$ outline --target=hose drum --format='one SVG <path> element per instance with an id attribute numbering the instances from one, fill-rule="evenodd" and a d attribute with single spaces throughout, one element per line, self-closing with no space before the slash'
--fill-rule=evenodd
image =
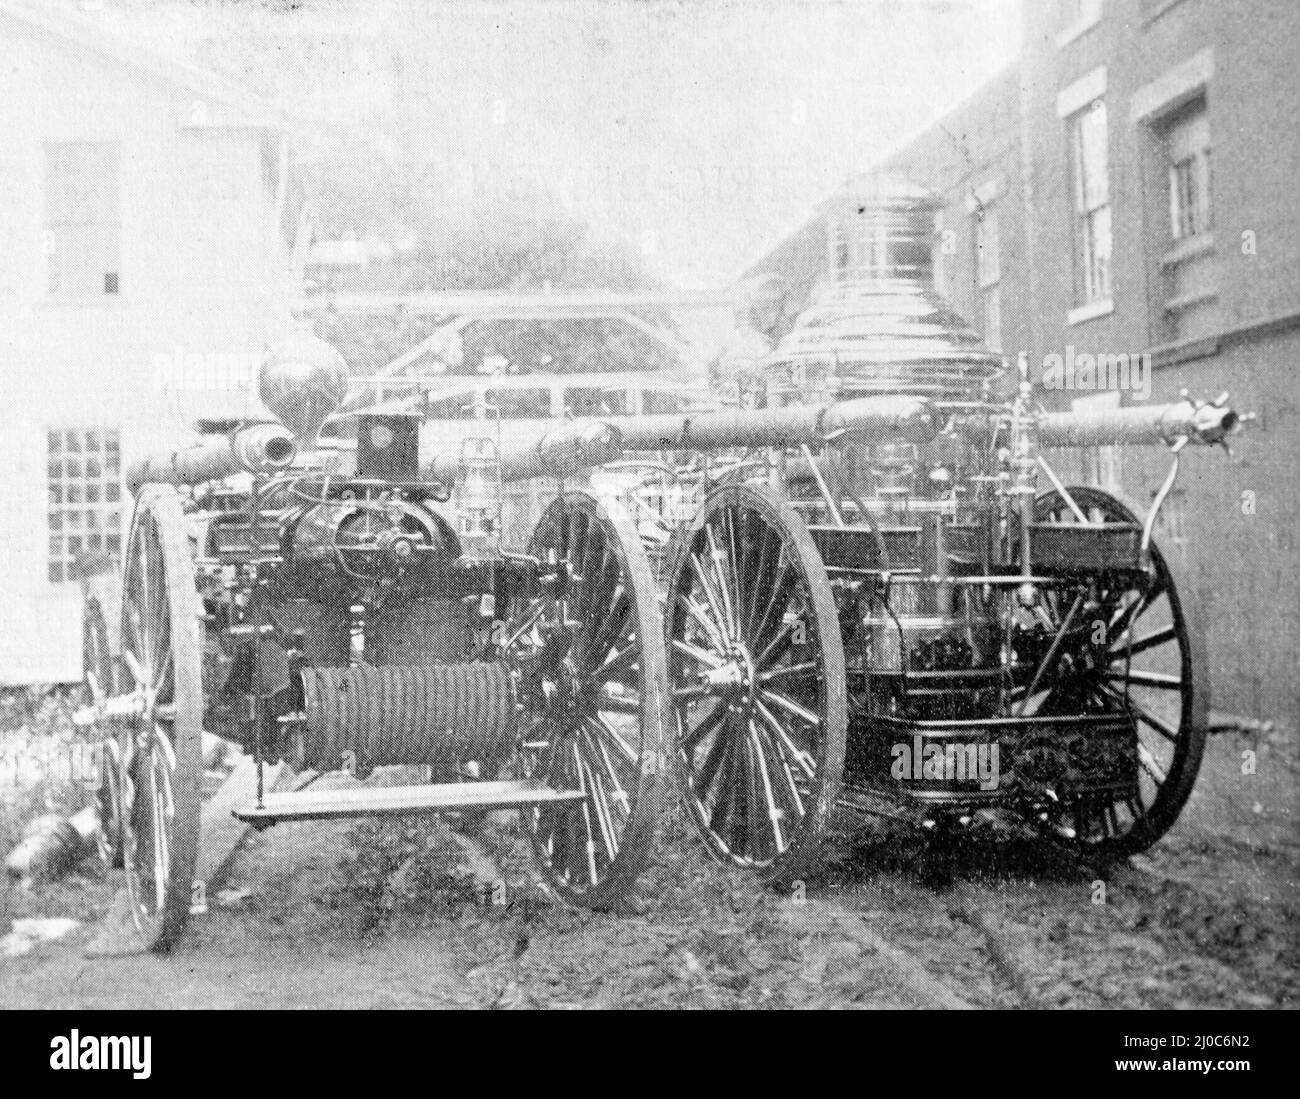
<path id="1" fill-rule="evenodd" d="M 473 761 L 484 778 L 491 775 L 514 748 L 516 711 L 513 684 L 507 665 L 497 662 L 460 662 L 426 666 L 400 665 L 308 668 L 303 671 L 304 721 L 293 754 L 294 767 L 328 771 L 347 765 L 350 751 L 355 772 L 362 777 L 378 766 L 427 765 L 433 769 L 433 781 L 453 781 Z"/>

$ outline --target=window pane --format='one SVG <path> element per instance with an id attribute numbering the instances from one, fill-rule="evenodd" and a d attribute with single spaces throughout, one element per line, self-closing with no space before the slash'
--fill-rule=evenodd
<path id="1" fill-rule="evenodd" d="M 1099 100 L 1078 114 L 1076 151 L 1077 161 L 1077 179 L 1076 196 L 1079 212 L 1090 211 L 1108 202 L 1107 118 L 1104 100 Z"/>
<path id="2" fill-rule="evenodd" d="M 1104 207 L 1090 214 L 1085 224 L 1086 261 L 1085 284 L 1086 301 L 1094 301 L 1110 296 L 1110 281 L 1109 276 L 1112 246 L 1110 208 Z"/>
<path id="3" fill-rule="evenodd" d="M 566 391 L 564 397 L 566 411 L 575 416 L 597 416 L 626 415 L 626 391 L 596 388 L 575 388 Z"/>
<path id="4" fill-rule="evenodd" d="M 534 418 L 545 418 L 550 416 L 550 392 L 546 389 L 520 389 L 514 390 L 488 391 L 487 400 L 499 407 L 501 419 Z"/>
<path id="5" fill-rule="evenodd" d="M 47 434 L 49 453 L 47 468 L 49 473 L 48 550 L 50 559 L 48 574 L 54 582 L 69 582 L 77 579 L 77 569 L 68 559 L 86 550 L 120 552 L 120 536 L 115 533 L 106 537 L 101 531 L 118 532 L 121 525 L 120 485 L 116 482 L 119 441 L 117 430 L 84 430 L 52 431 Z"/>

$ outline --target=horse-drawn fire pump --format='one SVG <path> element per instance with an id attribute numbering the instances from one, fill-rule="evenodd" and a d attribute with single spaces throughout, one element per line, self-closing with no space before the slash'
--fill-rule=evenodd
<path id="1" fill-rule="evenodd" d="M 686 804 L 715 856 L 787 883 L 814 865 L 822 838 L 884 817 L 933 830 L 996 819 L 1029 826 L 1094 861 L 1143 851 L 1170 828 L 1189 797 L 1205 744 L 1209 699 L 1203 639 L 1152 536 L 1187 445 L 1221 443 L 1244 419 L 1219 400 L 1131 405 L 1095 415 L 1045 410 L 1036 403 L 1023 355 L 1012 399 L 993 396 L 1004 368 L 928 284 L 935 205 L 917 189 L 885 179 L 860 196 L 855 238 L 874 241 L 870 262 L 817 297 L 765 362 L 765 407 L 612 421 L 629 452 L 653 452 L 655 471 L 644 483 L 699 502 L 693 514 L 670 517 L 665 614 L 677 768 Z M 1098 486 L 1067 486 L 1048 460 L 1060 449 L 1117 445 L 1169 448 L 1173 465 L 1145 515 Z"/>

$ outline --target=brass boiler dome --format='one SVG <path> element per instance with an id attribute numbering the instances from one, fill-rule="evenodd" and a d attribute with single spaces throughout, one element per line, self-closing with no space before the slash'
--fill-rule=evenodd
<path id="1" fill-rule="evenodd" d="M 916 395 L 940 401 L 979 401 L 985 384 L 1003 372 L 1002 358 L 984 347 L 981 339 L 935 290 L 931 250 L 939 201 L 933 193 L 896 177 L 869 176 L 857 179 L 823 206 L 828 226 L 829 283 L 814 292 L 813 301 L 765 361 L 763 369 L 769 394 L 781 401 L 830 396 L 841 398 L 880 393 Z"/>

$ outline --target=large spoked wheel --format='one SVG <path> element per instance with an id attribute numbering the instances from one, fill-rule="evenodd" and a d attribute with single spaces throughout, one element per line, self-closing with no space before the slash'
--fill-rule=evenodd
<path id="1" fill-rule="evenodd" d="M 95 706 L 116 693 L 115 663 L 109 647 L 108 629 L 102 606 L 97 596 L 87 595 L 83 608 L 83 671 L 84 703 Z M 101 854 L 109 867 L 122 866 L 122 834 L 120 744 L 113 736 L 106 736 L 99 745 L 100 772 L 97 799 L 100 815 Z"/>
<path id="2" fill-rule="evenodd" d="M 596 908 L 616 907 L 653 856 L 657 812 L 664 780 L 668 700 L 661 617 L 649 564 L 631 519 L 621 505 L 577 490 L 556 499 L 538 523 L 529 550 L 554 577 L 536 597 L 513 608 L 507 654 L 521 670 L 520 693 L 527 719 L 521 746 L 526 773 L 557 790 L 583 792 L 585 799 L 542 804 L 524 815 L 538 863 L 557 894 L 569 902 Z"/>
<path id="3" fill-rule="evenodd" d="M 711 852 L 720 860 L 759 871 L 771 884 L 787 884 L 812 867 L 839 793 L 845 752 L 847 705 L 843 644 L 826 571 L 805 524 L 790 507 L 759 487 L 729 486 L 712 493 L 683 535 L 668 594 L 669 678 L 675 716 L 677 766 L 686 803 Z"/>
<path id="4" fill-rule="evenodd" d="M 1084 645 L 1098 620 L 1104 623 L 1104 644 L 1088 646 L 1086 656 L 1071 663 L 1071 675 L 1056 669 L 1038 713 L 1127 712 L 1136 736 L 1138 783 L 1135 797 L 1112 801 L 1100 797 L 1077 798 L 1063 806 L 1051 835 L 1076 851 L 1100 863 L 1145 851 L 1171 828 L 1190 796 L 1204 752 L 1208 714 L 1208 668 L 1199 632 L 1190 627 L 1165 559 L 1153 544 L 1144 574 L 1117 573 L 1098 582 L 1097 609 L 1083 625 Z M 1140 524 L 1132 510 L 1106 492 L 1091 487 L 1069 487 L 1067 491 L 1090 523 Z M 1040 496 L 1035 506 L 1037 521 L 1065 524 L 1078 522 L 1078 516 L 1057 491 Z M 1064 607 L 1048 608 L 1056 619 L 1065 613 Z"/>
<path id="5" fill-rule="evenodd" d="M 127 721 L 121 738 L 123 857 L 133 918 L 148 948 L 161 951 L 173 944 L 188 917 L 199 834 L 201 783 L 202 696 L 199 607 L 185 519 L 178 495 L 166 486 L 147 486 L 138 497 L 125 559 L 122 616 L 122 693 L 137 697 L 136 715 Z"/>

